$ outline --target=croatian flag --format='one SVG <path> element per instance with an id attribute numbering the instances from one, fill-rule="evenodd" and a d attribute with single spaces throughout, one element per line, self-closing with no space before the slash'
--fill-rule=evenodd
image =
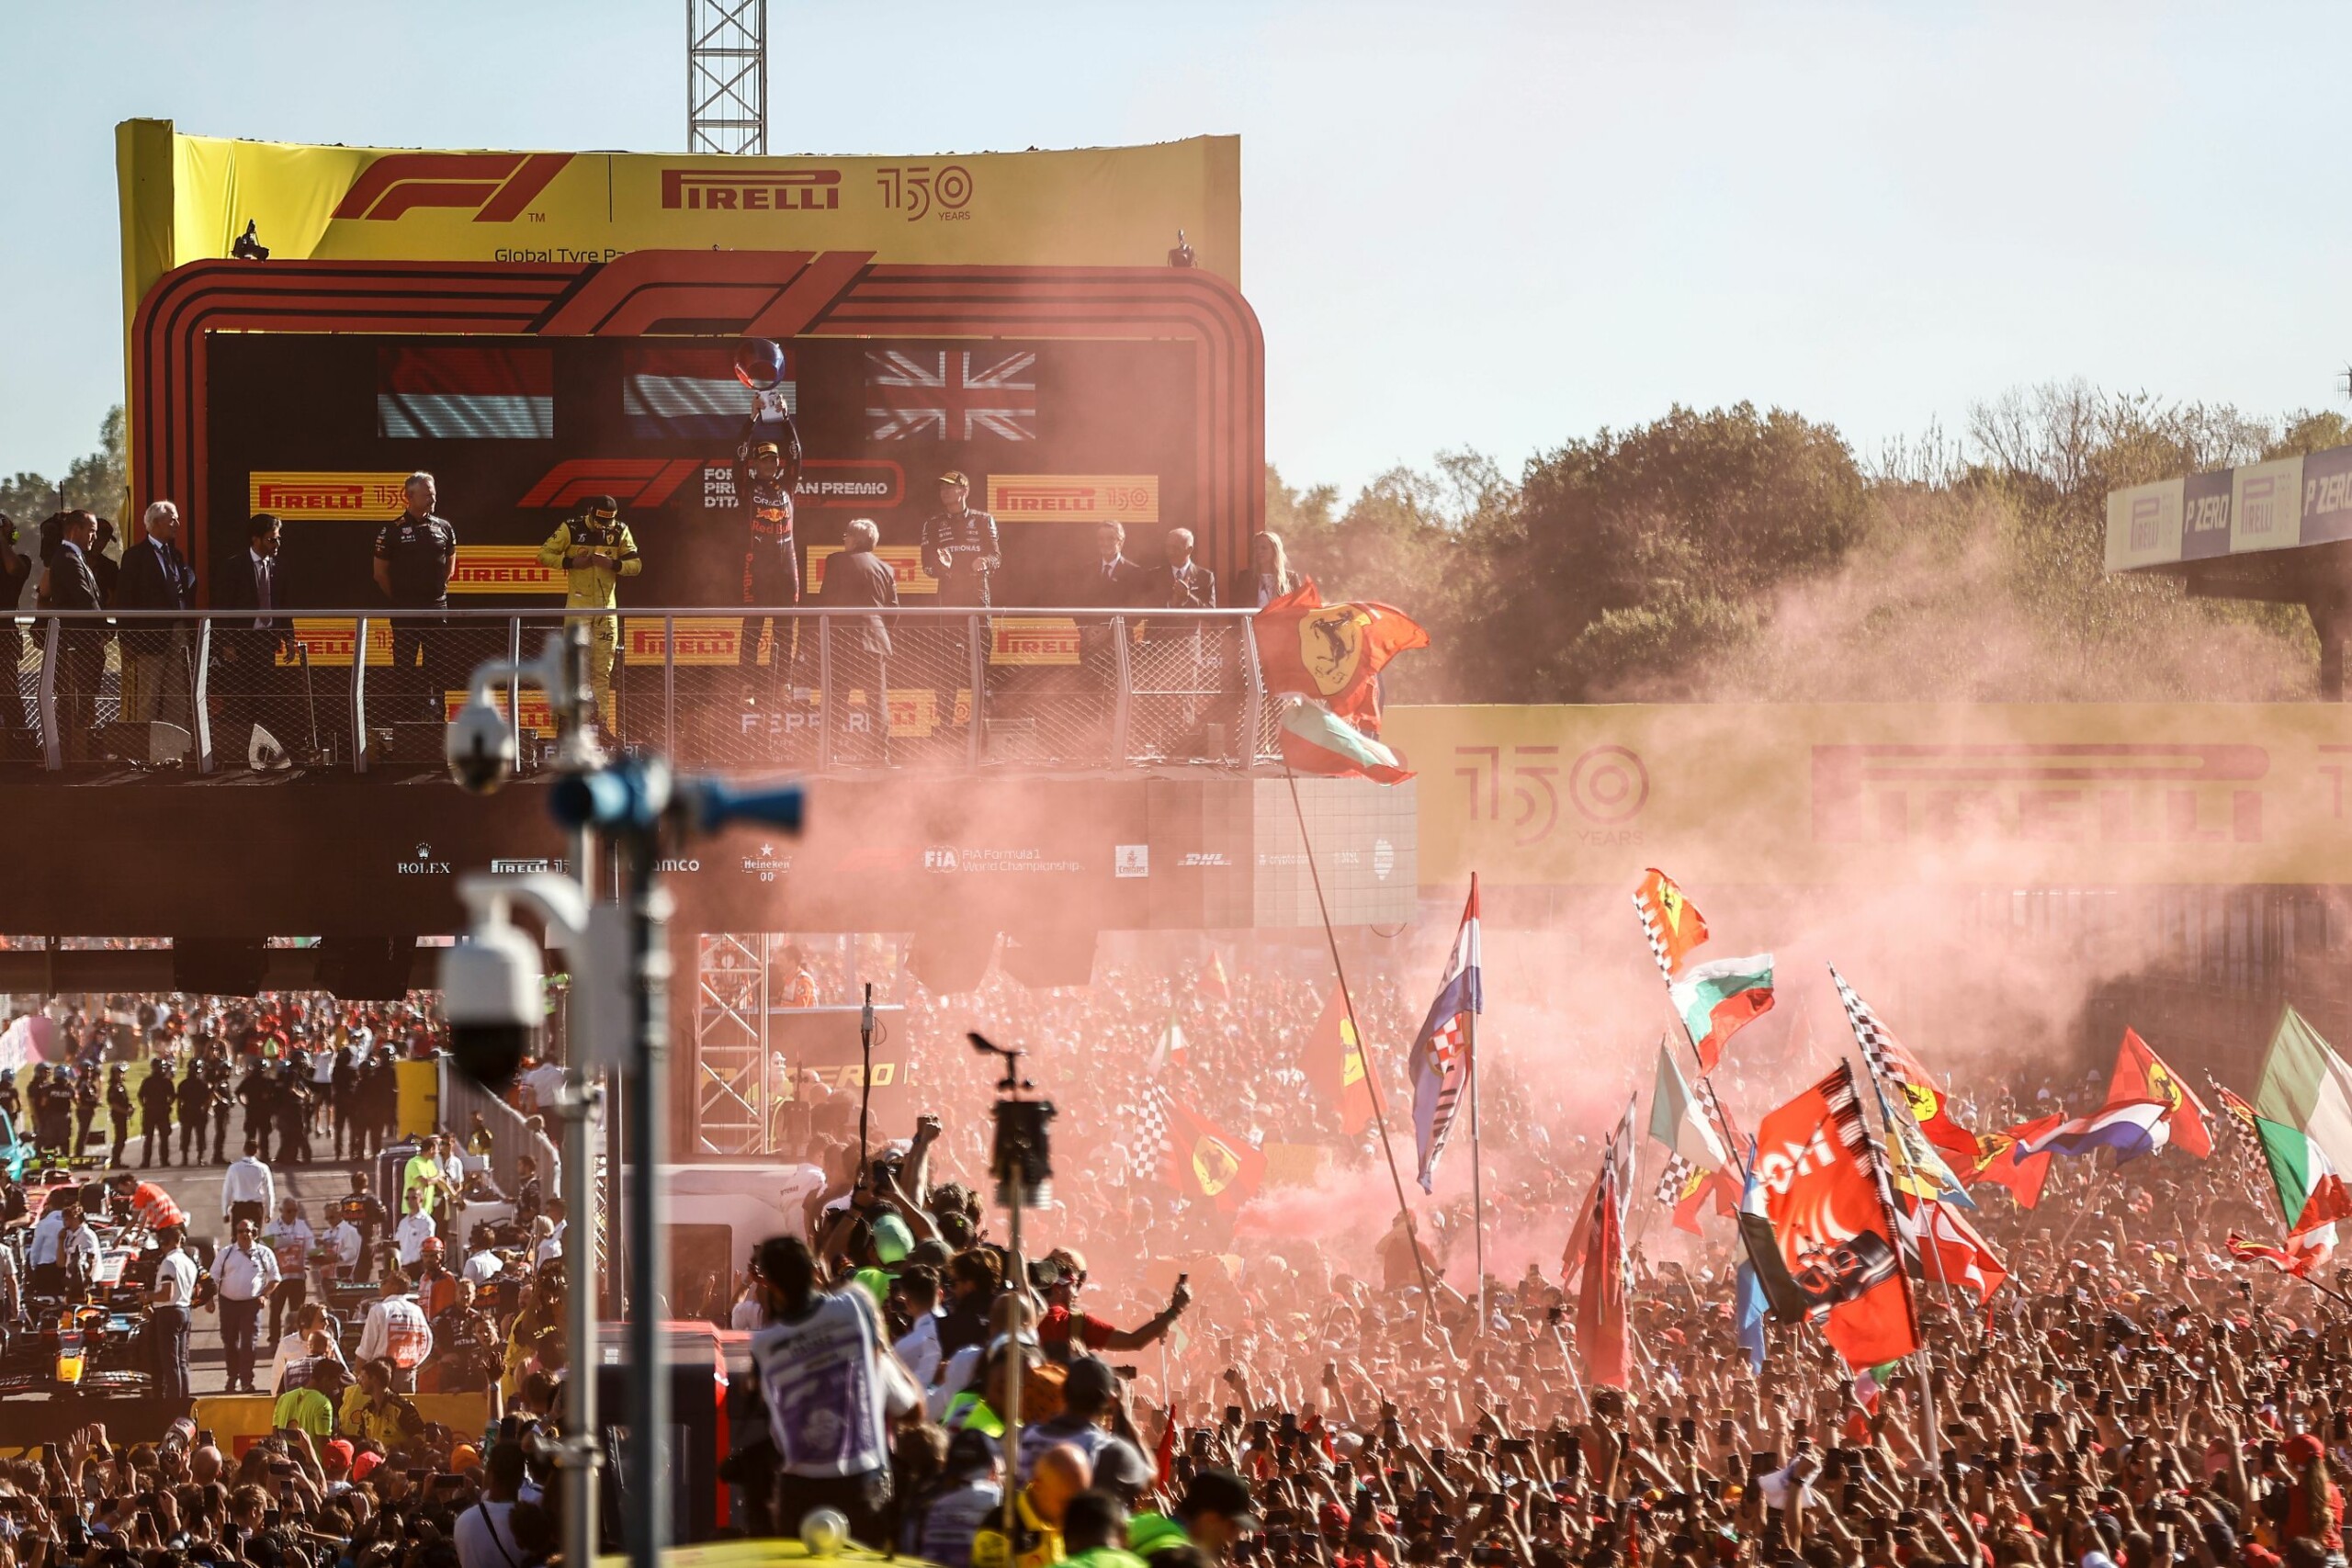
<path id="1" fill-rule="evenodd" d="M 750 417 L 756 395 L 736 376 L 730 352 L 723 348 L 639 346 L 625 351 L 623 403 L 631 435 L 640 439 L 731 439 Z M 792 349 L 784 349 L 786 378 L 777 389 L 787 412 L 798 413 Z"/>
<path id="2" fill-rule="evenodd" d="M 1414 1113 L 1419 1158 L 1418 1179 L 1425 1192 L 1433 1191 L 1433 1174 L 1472 1068 L 1473 1038 L 1471 1018 L 1481 1010 L 1478 893 L 1475 873 L 1465 909 L 1449 961 L 1444 981 L 1419 1032 L 1408 1058 L 1414 1087 Z"/>
<path id="3" fill-rule="evenodd" d="M 379 351 L 377 406 L 379 436 L 395 438 L 548 439 L 553 435 L 553 378 L 551 353 L 545 348 L 438 345 L 387 347 Z"/>
<path id="4" fill-rule="evenodd" d="M 2102 1148 L 2114 1150 L 2118 1164 L 2161 1150 L 2168 1140 L 2170 1105 L 2160 1101 L 2132 1101 L 2106 1106 L 2093 1114 L 2064 1120 L 2020 1145 L 2020 1158 L 2047 1153 L 2069 1157 L 2088 1156 Z"/>

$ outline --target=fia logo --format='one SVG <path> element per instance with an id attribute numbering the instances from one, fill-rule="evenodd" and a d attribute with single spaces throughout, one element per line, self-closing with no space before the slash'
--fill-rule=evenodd
<path id="1" fill-rule="evenodd" d="M 953 846 L 930 846 L 924 851 L 923 863 L 926 870 L 943 873 L 956 873 L 959 867 L 957 852 Z"/>

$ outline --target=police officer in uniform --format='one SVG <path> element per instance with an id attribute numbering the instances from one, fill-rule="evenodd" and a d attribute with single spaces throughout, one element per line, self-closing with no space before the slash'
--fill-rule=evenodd
<path id="1" fill-rule="evenodd" d="M 434 513 L 437 490 L 432 475 L 420 471 L 410 476 L 404 487 L 405 511 L 380 529 L 374 545 L 374 582 L 392 606 L 411 610 L 447 609 L 448 583 L 456 563 L 457 534 L 453 525 Z M 410 716 L 437 721 L 442 717 L 442 697 L 456 662 L 445 623 L 426 616 L 392 622 L 391 649 L 396 688 L 414 694 L 422 687 L 421 711 Z"/>
<path id="2" fill-rule="evenodd" d="M 586 514 L 561 522 L 539 549 L 540 563 L 567 573 L 567 607 L 614 610 L 617 604 L 617 579 L 639 575 L 643 565 L 629 528 L 619 517 L 616 499 L 609 495 L 592 497 Z M 609 733 L 616 729 L 610 696 L 618 621 L 613 615 L 591 617 L 590 668 L 600 722 Z"/>
<path id="3" fill-rule="evenodd" d="M 937 601 L 940 605 L 989 607 L 989 575 L 1002 565 L 997 522 L 989 513 L 967 508 L 969 479 L 960 471 L 949 470 L 938 480 L 939 511 L 924 522 L 920 538 L 922 570 L 940 583 Z"/>

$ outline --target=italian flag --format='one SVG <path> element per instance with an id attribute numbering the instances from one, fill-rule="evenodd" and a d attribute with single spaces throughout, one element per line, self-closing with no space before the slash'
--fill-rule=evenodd
<path id="1" fill-rule="evenodd" d="M 2291 1006 L 2286 1009 L 2271 1042 L 2255 1106 L 2255 1129 L 2274 1182 L 2290 1238 L 2352 1215 L 2352 1197 L 2340 1172 L 2352 1164 L 2352 1069 Z"/>
<path id="2" fill-rule="evenodd" d="M 1713 1073 L 1732 1034 L 1773 1007 L 1773 972 L 1770 953 L 1752 956 L 1719 959 L 1690 966 L 1668 984 L 1672 1001 L 1699 1053 L 1702 1073 Z"/>

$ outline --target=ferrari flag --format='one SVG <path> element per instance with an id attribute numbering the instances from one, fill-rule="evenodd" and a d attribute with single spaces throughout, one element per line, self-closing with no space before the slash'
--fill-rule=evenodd
<path id="1" fill-rule="evenodd" d="M 2210 1157 L 2212 1148 L 2208 1123 L 2211 1113 L 2190 1088 L 2177 1077 L 2132 1029 L 2127 1027 L 2121 1039 L 2107 1100 L 2109 1104 L 2136 1100 L 2157 1101 L 2170 1106 L 2169 1143 L 2199 1159 Z"/>
<path id="2" fill-rule="evenodd" d="M 1649 868 L 1633 896 L 1638 918 L 1662 975 L 1671 984 L 1680 973 L 1690 953 L 1708 940 L 1707 923 L 1671 878 L 1655 868 Z"/>
<path id="3" fill-rule="evenodd" d="M 1382 668 L 1399 652 L 1429 646 L 1427 631 L 1394 606 L 1368 602 L 1326 605 L 1312 580 L 1264 604 L 1250 623 L 1267 690 L 1299 694 L 1327 705 L 1330 712 L 1359 730 L 1377 734 L 1379 715 L 1376 678 Z"/>

